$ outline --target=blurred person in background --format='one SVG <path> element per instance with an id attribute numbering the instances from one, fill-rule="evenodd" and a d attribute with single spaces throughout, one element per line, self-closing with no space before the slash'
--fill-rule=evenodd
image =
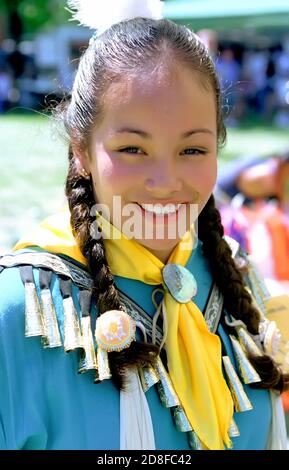
<path id="1" fill-rule="evenodd" d="M 4 113 L 9 107 L 12 88 L 13 88 L 13 81 L 11 75 L 7 66 L 3 65 L 0 64 L 0 114 Z"/>
<path id="2" fill-rule="evenodd" d="M 280 50 L 275 57 L 275 64 L 276 74 L 274 80 L 274 90 L 276 98 L 276 113 L 274 121 L 277 126 L 285 128 L 289 128 L 289 36 L 285 37 Z"/>
<path id="3" fill-rule="evenodd" d="M 242 156 L 220 170 L 218 181 L 218 186 L 230 199 L 230 203 L 222 208 L 222 217 L 226 232 L 238 240 L 246 251 L 251 254 L 252 258 L 257 264 L 273 294 L 284 292 L 289 293 L 289 213 L 288 209 L 289 199 L 289 152 L 281 155 L 273 155 L 267 158 L 248 156 Z"/>
<path id="4" fill-rule="evenodd" d="M 282 154 L 275 154 L 265 158 L 249 156 L 242 156 L 220 170 L 218 179 L 219 203 L 225 232 L 238 241 L 256 265 L 264 278 L 269 292 L 273 296 L 285 294 L 289 295 L 289 151 Z M 283 404 L 286 414 L 287 432 L 289 432 L 289 393 L 285 392 L 282 396 Z"/>
<path id="5" fill-rule="evenodd" d="M 274 84 L 275 68 L 272 55 L 269 50 L 263 49 L 247 49 L 244 54 L 242 68 L 242 80 L 244 83 L 246 91 L 245 94 L 248 110 L 253 110 L 267 122 L 271 122 L 275 108 Z"/>
<path id="6" fill-rule="evenodd" d="M 200 30 L 196 33 L 203 43 L 207 48 L 209 53 L 213 60 L 217 57 L 218 51 L 218 36 L 216 31 L 209 29 L 204 29 Z"/>

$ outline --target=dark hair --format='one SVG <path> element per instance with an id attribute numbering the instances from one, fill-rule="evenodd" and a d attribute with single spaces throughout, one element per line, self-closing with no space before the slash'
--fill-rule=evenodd
<path id="1" fill-rule="evenodd" d="M 111 83 L 139 74 L 143 70 L 149 73 L 158 67 L 172 63 L 186 66 L 200 77 L 201 84 L 215 94 L 218 144 L 224 143 L 226 134 L 222 116 L 220 87 L 213 63 L 206 48 L 197 36 L 184 26 L 180 26 L 168 20 L 154 20 L 138 18 L 116 24 L 100 36 L 92 41 L 80 61 L 73 88 L 71 100 L 65 113 L 64 122 L 71 141 L 81 150 L 88 150 L 92 131 L 102 117 L 105 95 Z M 91 228 L 95 220 L 90 214 L 91 208 L 96 203 L 91 182 L 78 174 L 71 144 L 69 154 L 69 169 L 66 186 L 66 193 L 71 214 L 71 222 L 74 233 L 82 252 L 86 258 L 94 280 L 94 295 L 97 301 L 100 314 L 108 310 L 122 308 L 116 287 L 106 259 L 103 240 L 91 238 Z M 212 196 L 201 213 L 199 220 L 199 234 L 202 241 L 204 254 L 208 258 L 214 278 L 224 296 L 226 309 L 245 322 L 250 332 L 255 334 L 258 330 L 259 317 L 246 290 L 240 273 L 233 262 L 230 249 L 223 237 L 223 229 L 218 211 L 215 206 Z M 123 388 L 123 373 L 126 367 L 151 363 L 155 360 L 159 349 L 152 345 L 134 342 L 129 348 L 119 353 L 110 353 L 109 357 L 114 382 L 119 388 Z M 283 389 L 283 377 L 271 359 L 264 355 L 264 360 L 252 359 L 263 380 L 262 387 L 267 388 Z"/>
<path id="2" fill-rule="evenodd" d="M 226 137 L 226 133 L 221 110 L 221 96 L 220 87 L 213 63 L 205 46 L 195 34 L 185 27 L 176 24 L 168 20 L 153 20 L 140 18 L 122 22 L 114 25 L 100 36 L 92 41 L 80 61 L 72 92 L 72 96 L 65 120 L 65 126 L 70 136 L 72 135 L 77 144 L 82 148 L 88 148 L 91 133 L 97 122 L 101 119 L 106 92 L 111 84 L 119 81 L 126 77 L 138 76 L 143 69 L 147 74 L 162 66 L 183 64 L 194 72 L 199 73 L 202 85 L 213 90 L 215 94 L 217 107 L 217 127 L 219 143 L 223 143 Z"/>

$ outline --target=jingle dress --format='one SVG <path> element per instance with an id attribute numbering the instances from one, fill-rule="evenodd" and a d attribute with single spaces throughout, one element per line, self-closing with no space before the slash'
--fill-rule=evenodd
<path id="1" fill-rule="evenodd" d="M 89 370 L 82 374 L 78 373 L 79 367 L 79 350 L 65 353 L 62 347 L 44 348 L 39 337 L 25 337 L 25 290 L 19 266 L 33 266 L 33 277 L 39 299 L 42 287 L 39 283 L 39 256 L 44 255 L 42 266 L 45 266 L 45 256 L 53 256 L 74 269 L 71 284 L 71 294 L 78 317 L 82 314 L 78 295 L 80 289 L 87 288 L 86 280 L 91 279 L 85 267 L 78 262 L 64 255 L 51 255 L 37 246 L 16 251 L 11 255 L 0 257 L 0 449 L 31 449 L 35 450 L 70 449 L 120 449 L 120 393 L 113 385 L 111 379 L 94 384 L 95 370 Z M 253 408 L 247 411 L 234 413 L 234 420 L 238 430 L 239 437 L 231 437 L 233 450 L 244 449 L 266 449 L 272 418 L 272 411 L 270 393 L 265 390 L 255 390 L 243 383 L 243 388 Z M 153 385 L 145 392 L 152 420 L 156 449 L 189 450 L 188 432 L 182 432 L 177 429 L 171 408 L 164 407 L 160 399 L 157 386 Z M 157 287 L 135 280 L 114 276 L 117 288 L 132 304 L 141 316 L 146 314 L 146 321 L 154 315 L 156 309 L 151 296 Z M 203 255 L 200 241 L 189 258 L 186 267 L 198 281 L 198 291 L 194 301 L 203 313 L 208 307 L 208 299 L 212 290 L 213 282 L 207 261 Z M 63 293 L 60 288 L 60 270 L 48 262 L 52 274 L 49 287 L 55 309 L 62 342 L 64 341 L 64 324 Z M 236 360 L 229 337 L 219 322 L 215 328 L 234 367 L 237 371 Z M 97 308 L 93 302 L 90 310 L 92 326 L 97 316 Z M 137 340 L 141 339 L 138 333 Z"/>

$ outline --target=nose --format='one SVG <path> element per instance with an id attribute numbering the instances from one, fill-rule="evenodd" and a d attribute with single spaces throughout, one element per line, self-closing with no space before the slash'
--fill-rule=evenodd
<path id="1" fill-rule="evenodd" d="M 145 189 L 156 197 L 166 197 L 170 195 L 180 191 L 182 188 L 182 181 L 179 177 L 177 173 L 175 168 L 163 164 L 158 167 L 159 168 L 153 167 L 150 176 L 146 179 L 145 184 Z"/>

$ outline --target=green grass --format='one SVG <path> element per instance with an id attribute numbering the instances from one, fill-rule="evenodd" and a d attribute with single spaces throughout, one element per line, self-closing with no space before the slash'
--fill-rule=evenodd
<path id="1" fill-rule="evenodd" d="M 60 134 L 57 124 L 46 116 L 34 113 L 30 115 L 23 115 L 10 114 L 0 117 L 0 160 L 1 164 L 0 183 L 0 250 L 11 246 L 27 229 L 36 224 L 44 217 L 52 213 L 65 203 L 64 192 L 64 184 L 67 167 L 67 156 L 66 145 Z M 231 129 L 228 134 L 227 146 L 222 151 L 219 158 L 221 164 L 241 154 L 264 155 L 284 150 L 289 144 L 288 132 L 268 127 L 249 127 L 240 129 Z"/>
<path id="2" fill-rule="evenodd" d="M 64 201 L 64 184 L 67 167 L 66 147 L 59 134 L 54 122 L 43 115 L 10 115 L 0 118 L 0 159 L 1 163 L 0 186 L 0 219 L 1 223 L 0 234 L 0 248 L 11 246 L 28 227 L 35 224 L 45 216 L 54 212 Z"/>
<path id="3" fill-rule="evenodd" d="M 220 153 L 221 164 L 227 162 L 233 159 L 234 157 L 242 155 L 265 156 L 274 153 L 282 152 L 289 149 L 289 137 L 288 130 L 279 129 L 267 126 L 256 126 L 251 127 L 245 127 L 238 129 L 229 129 L 228 134 L 227 144 L 225 147 Z"/>

